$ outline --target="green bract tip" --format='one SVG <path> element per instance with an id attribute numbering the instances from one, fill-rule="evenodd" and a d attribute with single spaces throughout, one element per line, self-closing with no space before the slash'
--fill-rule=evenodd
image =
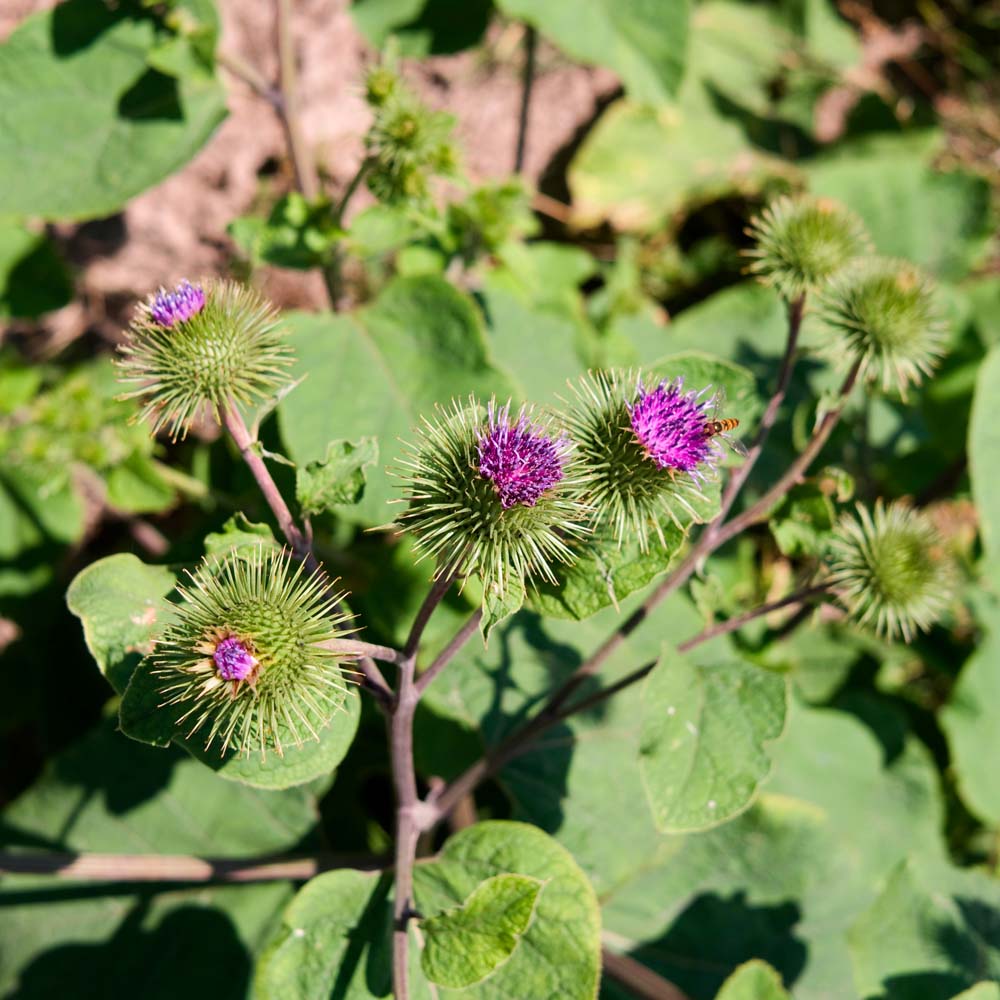
<path id="1" fill-rule="evenodd" d="M 152 425 L 154 433 L 167 427 L 173 440 L 185 436 L 201 407 L 208 406 L 217 420 L 231 403 L 244 405 L 263 400 L 287 382 L 293 354 L 283 341 L 276 310 L 252 289 L 234 282 L 212 280 L 199 287 L 184 283 L 171 293 L 161 291 L 141 305 L 121 347 L 120 380 L 138 386 L 121 397 L 142 400 L 141 416 Z"/>
<path id="2" fill-rule="evenodd" d="M 831 337 L 827 338 L 825 352 L 840 363 L 861 361 L 861 373 L 880 383 L 884 392 L 894 388 L 904 395 L 909 384 L 917 384 L 932 371 L 944 351 L 945 327 L 935 301 L 932 283 L 918 268 L 908 262 L 879 258 L 871 258 L 855 262 L 829 284 L 820 297 L 819 318 Z"/>
<path id="3" fill-rule="evenodd" d="M 178 706 L 178 724 L 187 737 L 204 732 L 206 748 L 218 742 L 222 753 L 233 746 L 243 754 L 272 749 L 281 755 L 285 744 L 301 745 L 305 739 L 318 739 L 318 734 L 344 706 L 347 683 L 341 665 L 346 658 L 326 648 L 326 643 L 346 636 L 348 616 L 337 609 L 343 595 L 329 593 L 328 580 L 320 573 L 307 574 L 301 564 L 293 564 L 289 553 L 260 548 L 248 557 L 232 555 L 221 561 L 207 560 L 191 575 L 188 586 L 177 586 L 181 599 L 147 661 L 165 706 Z"/>
<path id="4" fill-rule="evenodd" d="M 552 564 L 572 560 L 571 542 L 583 534 L 587 509 L 578 498 L 570 443 L 545 419 L 526 408 L 511 414 L 510 404 L 499 406 L 493 401 L 485 408 L 471 397 L 466 404 L 455 402 L 434 421 L 423 420 L 418 442 L 404 461 L 398 474 L 404 482 L 406 509 L 398 525 L 413 534 L 420 553 L 436 557 L 439 574 L 479 575 L 485 584 L 504 592 L 512 579 L 525 580 L 534 576 L 553 579 Z"/>
<path id="5" fill-rule="evenodd" d="M 936 528 L 926 516 L 900 502 L 885 505 L 878 500 L 873 514 L 859 504 L 855 515 L 845 515 L 840 519 L 833 538 L 830 559 L 831 583 L 840 601 L 854 620 L 891 639 L 901 636 L 908 643 L 916 631 L 929 629 L 951 600 L 955 587 L 954 565 Z"/>
<path id="6" fill-rule="evenodd" d="M 862 222 L 851 212 L 831 199 L 807 196 L 785 197 L 778 199 L 751 220 L 746 233 L 755 240 L 755 247 L 745 253 L 754 260 L 748 269 L 764 283 L 773 286 L 789 301 L 819 289 L 856 257 L 870 251 L 870 241 Z"/>

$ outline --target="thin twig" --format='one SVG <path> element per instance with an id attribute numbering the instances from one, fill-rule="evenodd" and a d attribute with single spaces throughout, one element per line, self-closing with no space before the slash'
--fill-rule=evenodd
<path id="1" fill-rule="evenodd" d="M 529 121 L 530 104 L 535 75 L 537 36 L 536 29 L 529 24 L 525 29 L 524 40 L 524 62 L 522 72 L 522 84 L 516 149 L 514 164 L 514 172 L 520 174 L 523 170 Z"/>
<path id="2" fill-rule="evenodd" d="M 291 0 L 276 0 L 276 34 L 278 46 L 279 70 L 279 84 L 282 100 L 278 111 L 285 132 L 297 188 L 307 200 L 316 198 L 319 193 L 319 183 L 315 165 L 308 153 L 299 122 L 296 88 L 296 62 L 291 23 Z"/>
<path id="3" fill-rule="evenodd" d="M 334 639 L 321 643 L 323 647 L 339 653 L 355 654 L 398 666 L 404 662 L 405 654 L 401 651 L 394 648 L 352 639 Z"/>
<path id="4" fill-rule="evenodd" d="M 279 116 L 283 114 L 283 100 L 280 90 L 271 84 L 251 65 L 234 54 L 222 52 L 216 52 L 216 62 L 234 76 L 247 84 L 258 95 L 262 97 L 270 103 Z"/>
<path id="5" fill-rule="evenodd" d="M 244 421 L 235 406 L 231 404 L 222 414 L 224 427 L 229 433 L 254 477 L 284 536 L 296 557 L 303 561 L 310 573 L 320 571 L 321 567 L 313 552 L 309 541 L 296 523 L 262 456 L 258 452 Z M 376 698 L 380 705 L 387 706 L 392 699 L 392 691 L 373 659 L 366 655 L 361 655 L 356 662 L 365 686 Z"/>
<path id="6" fill-rule="evenodd" d="M 427 596 L 418 611 L 404 647 L 404 658 L 399 670 L 399 683 L 389 722 L 392 775 L 396 801 L 396 832 L 394 886 L 393 969 L 393 987 L 396 1000 L 409 1000 L 408 962 L 409 920 L 412 914 L 413 869 L 420 832 L 425 826 L 422 816 L 431 809 L 420 800 L 417 789 L 413 750 L 413 721 L 420 694 L 414 681 L 416 658 L 423 633 L 433 613 L 456 578 L 456 573 L 446 573 L 435 579 Z"/>
<path id="7" fill-rule="evenodd" d="M 553 706 L 551 700 L 539 713 L 449 784 L 427 803 L 433 809 L 424 818 L 425 830 L 445 817 L 484 780 L 499 772 L 508 762 L 526 752 L 543 733 L 571 716 L 592 708 L 645 678 L 660 661 L 654 660 L 639 667 L 598 691 L 569 705 Z M 758 607 L 708 628 L 680 644 L 677 652 L 684 653 L 713 638 L 738 629 L 753 619 L 794 604 L 804 604 L 827 589 L 822 586 L 815 586 L 798 591 L 779 600 Z"/>
<path id="8" fill-rule="evenodd" d="M 473 612 L 463 625 L 427 669 L 418 676 L 415 683 L 420 696 L 461 649 L 478 628 L 482 617 L 482 608 Z"/>
<path id="9" fill-rule="evenodd" d="M 308 880 L 323 871 L 345 867 L 371 869 L 381 867 L 377 859 L 369 855 L 348 855 L 320 854 L 304 857 L 272 857 L 254 859 L 208 858 L 178 855 L 0 851 L 0 874 L 48 874 L 79 881 L 112 882 L 255 882 L 279 880 Z"/>
<path id="10" fill-rule="evenodd" d="M 673 984 L 630 956 L 620 954 L 611 951 L 606 947 L 602 947 L 602 966 L 606 975 L 625 986 L 637 1000 L 689 1000 L 686 994 Z"/>

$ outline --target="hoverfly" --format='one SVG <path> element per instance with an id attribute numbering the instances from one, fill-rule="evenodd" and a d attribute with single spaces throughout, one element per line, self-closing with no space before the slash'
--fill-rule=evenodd
<path id="1" fill-rule="evenodd" d="M 748 453 L 743 444 L 737 439 L 730 436 L 730 432 L 736 429 L 740 422 L 738 418 L 721 418 L 707 421 L 705 427 L 705 438 L 709 439 L 718 436 L 737 454 L 747 458 Z"/>

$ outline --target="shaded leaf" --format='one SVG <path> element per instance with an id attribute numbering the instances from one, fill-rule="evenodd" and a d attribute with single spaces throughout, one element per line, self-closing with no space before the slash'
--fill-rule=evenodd
<path id="1" fill-rule="evenodd" d="M 363 495 L 366 477 L 364 468 L 378 461 L 378 444 L 374 438 L 366 437 L 355 443 L 344 441 L 330 441 L 325 458 L 322 462 L 311 462 L 296 472 L 296 496 L 303 514 L 310 517 L 326 511 L 331 511 L 340 505 L 357 503 Z"/>

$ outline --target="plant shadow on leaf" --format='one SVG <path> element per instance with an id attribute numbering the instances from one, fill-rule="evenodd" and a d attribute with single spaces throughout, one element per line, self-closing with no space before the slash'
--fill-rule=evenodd
<path id="1" fill-rule="evenodd" d="M 180 102 L 177 80 L 155 69 L 148 69 L 120 97 L 117 108 L 119 115 L 123 118 L 134 121 L 153 121 L 162 120 L 182 121 L 184 117 Z"/>
<path id="2" fill-rule="evenodd" d="M 786 984 L 793 984 L 806 965 L 807 945 L 795 936 L 795 928 L 801 916 L 798 906 L 791 901 L 770 905 L 749 905 L 744 892 L 740 891 L 727 898 L 709 892 L 697 896 L 676 919 L 667 934 L 655 941 L 645 943 L 631 953 L 633 957 L 663 975 L 695 1000 L 711 1000 L 736 967 L 753 958 L 763 959 L 779 971 Z"/>
<path id="3" fill-rule="evenodd" d="M 67 993 L 83 1000 L 90 998 L 129 996 L 138 989 L 144 997 L 155 998 L 186 996 L 191 998 L 210 997 L 220 1000 L 244 998 L 249 984 L 251 960 L 231 921 L 221 911 L 188 904 L 168 914 L 155 929 L 143 928 L 154 893 L 145 889 L 110 940 L 94 944 L 66 944 L 42 952 L 21 972 L 17 988 L 9 994 L 10 1000 L 44 1000 Z"/>
<path id="4" fill-rule="evenodd" d="M 124 12 L 115 11 L 108 6 L 88 0 L 70 0 L 55 7 L 52 13 L 51 26 L 53 50 L 57 55 L 67 57 L 87 48 L 97 40 L 101 34 L 124 16 Z M 123 4 L 122 8 L 127 8 L 129 4 Z"/>

